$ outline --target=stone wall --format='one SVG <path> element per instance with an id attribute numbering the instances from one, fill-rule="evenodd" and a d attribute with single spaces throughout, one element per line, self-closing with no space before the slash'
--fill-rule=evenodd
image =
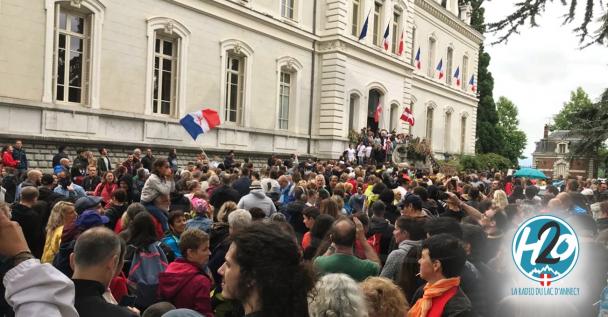
<path id="1" fill-rule="evenodd" d="M 144 156 L 147 145 L 98 144 L 90 143 L 77 143 L 71 142 L 67 143 L 33 139 L 27 139 L 23 138 L 23 147 L 26 151 L 29 163 L 31 168 L 38 168 L 46 172 L 52 172 L 52 158 L 57 153 L 57 149 L 60 144 L 64 144 L 67 146 L 66 151 L 72 161 L 76 157 L 78 149 L 84 149 L 92 151 L 95 157 L 99 157 L 98 147 L 105 147 L 108 151 L 108 156 L 110 157 L 113 167 L 121 163 L 126 160 L 128 154 L 132 152 L 135 148 L 140 148 Z M 253 163 L 255 168 L 265 167 L 267 163 L 268 154 L 235 151 L 235 156 L 237 161 L 243 161 L 246 157 Z M 181 148 L 177 147 L 177 152 L 179 168 L 184 167 L 190 162 L 195 162 L 197 153 L 199 153 L 201 149 L 185 148 Z M 171 149 L 166 147 L 152 147 L 154 158 L 167 158 L 168 154 Z M 209 158 L 213 160 L 216 155 L 218 160 L 222 161 L 229 150 L 225 151 L 205 151 Z M 10 139 L 0 136 L 0 145 L 14 144 L 15 139 Z M 279 157 L 287 157 L 287 155 L 283 155 Z"/>

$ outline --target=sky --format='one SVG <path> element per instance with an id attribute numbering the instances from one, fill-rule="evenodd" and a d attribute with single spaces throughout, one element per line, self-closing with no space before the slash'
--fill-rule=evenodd
<path id="1" fill-rule="evenodd" d="M 486 50 L 491 56 L 490 68 L 495 82 L 493 94 L 496 101 L 501 95 L 506 97 L 515 103 L 519 110 L 520 128 L 526 133 L 528 142 L 523 155 L 528 158 L 519 162 L 521 166 L 531 166 L 531 155 L 535 147 L 535 143 L 542 138 L 544 125 L 551 122 L 552 117 L 561 110 L 563 104 L 569 100 L 570 92 L 580 86 L 587 92 L 592 100 L 597 100 L 603 90 L 608 88 L 608 46 L 592 46 L 581 50 L 577 36 L 572 30 L 581 23 L 579 18 L 571 24 L 562 26 L 563 16 L 567 11 L 567 7 L 562 6 L 559 0 L 547 3 L 547 10 L 537 22 L 540 26 L 532 29 L 527 25 L 521 29 L 521 33 L 512 35 L 507 44 L 490 45 L 497 37 L 492 34 L 486 34 Z M 494 0 L 484 2 L 486 23 L 497 21 L 513 11 L 513 4 L 519 0 Z M 597 24 L 590 25 L 593 31 Z"/>

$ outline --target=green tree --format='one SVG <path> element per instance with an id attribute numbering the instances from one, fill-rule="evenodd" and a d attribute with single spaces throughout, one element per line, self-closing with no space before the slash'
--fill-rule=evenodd
<path id="1" fill-rule="evenodd" d="M 486 53 L 483 44 L 480 46 L 477 81 L 477 92 L 479 100 L 477 111 L 477 118 L 476 127 L 477 133 L 476 148 L 476 152 L 481 153 L 497 153 L 502 147 L 502 137 L 497 129 L 498 117 L 493 96 L 494 80 L 492 74 L 488 69 L 491 59 L 490 55 Z M 486 27 L 484 23 L 484 14 L 485 10 L 482 6 L 484 0 L 471 0 L 467 2 L 470 3 L 473 9 L 471 20 L 471 26 L 482 34 L 486 32 Z"/>
<path id="2" fill-rule="evenodd" d="M 516 9 L 501 20 L 488 24 L 488 32 L 499 34 L 499 38 L 495 43 L 505 42 L 514 34 L 520 33 L 521 28 L 528 24 L 532 27 L 537 27 L 537 18 L 541 16 L 545 11 L 547 3 L 552 2 L 549 4 L 560 3 L 566 7 L 567 11 L 564 15 L 563 25 L 574 23 L 579 24 L 574 30 L 579 38 L 580 42 L 584 47 L 595 44 L 603 45 L 608 43 L 608 5 L 606 1 L 586 0 L 587 1 L 569 0 L 562 0 L 558 1 L 548 0 L 521 0 L 515 4 Z M 577 18 L 576 13 L 578 7 L 584 7 L 584 13 L 582 19 L 574 22 Z M 590 25 L 594 20 L 597 21 L 598 26 L 595 31 L 590 30 Z M 596 18 L 594 16 L 599 10 L 600 16 Z"/>
<path id="3" fill-rule="evenodd" d="M 573 128 L 574 116 L 580 111 L 584 109 L 588 109 L 592 107 L 593 103 L 588 94 L 579 86 L 576 90 L 571 92 L 570 99 L 567 103 L 564 103 L 562 110 L 558 114 L 554 116 L 553 120 L 553 124 L 550 126 L 551 130 L 570 130 Z"/>
<path id="4" fill-rule="evenodd" d="M 574 144 L 572 154 L 583 155 L 597 153 L 606 147 L 606 140 L 608 140 L 608 89 L 606 89 L 597 102 L 593 103 L 590 107 L 586 107 L 575 110 L 571 117 L 572 122 L 571 127 L 571 135 L 582 136 L 582 141 Z"/>
<path id="5" fill-rule="evenodd" d="M 501 149 L 498 153 L 507 158 L 514 164 L 517 164 L 518 159 L 524 158 L 522 155 L 527 143 L 527 138 L 524 132 L 519 129 L 518 109 L 514 103 L 505 97 L 501 96 L 496 104 L 499 121 L 497 127 L 503 139 L 503 145 Z"/>

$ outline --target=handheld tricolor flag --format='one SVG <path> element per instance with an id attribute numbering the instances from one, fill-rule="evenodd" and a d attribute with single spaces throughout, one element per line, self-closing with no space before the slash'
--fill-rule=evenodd
<path id="1" fill-rule="evenodd" d="M 415 60 L 416 67 L 419 71 L 421 68 L 421 60 L 420 56 L 421 52 L 420 47 L 419 48 L 416 55 Z"/>
<path id="2" fill-rule="evenodd" d="M 389 22 L 384 33 L 383 38 L 383 46 L 385 51 L 388 51 L 389 47 L 389 41 L 390 25 L 390 20 Z"/>
<path id="3" fill-rule="evenodd" d="M 377 123 L 381 120 L 380 119 L 382 111 L 382 107 L 380 103 L 380 101 L 379 100 L 374 114 L 374 122 Z"/>
<path id="4" fill-rule="evenodd" d="M 210 130 L 221 124 L 221 122 L 218 114 L 215 110 L 209 109 L 205 109 L 190 113 L 183 117 L 180 121 L 180 123 L 184 128 L 192 137 L 195 141 L 199 135 L 206 133 Z"/>
<path id="5" fill-rule="evenodd" d="M 369 17 L 371 10 L 370 10 L 367 15 L 361 31 L 360 33 L 359 40 L 363 40 L 367 35 L 368 26 L 369 22 Z"/>
<path id="6" fill-rule="evenodd" d="M 436 68 L 436 69 L 439 73 L 439 79 L 442 79 L 444 75 L 443 68 L 443 66 L 442 59 L 441 59 Z"/>
<path id="7" fill-rule="evenodd" d="M 398 55 L 401 56 L 403 54 L 404 48 L 404 38 L 405 28 L 402 32 L 399 43 L 398 51 Z"/>
<path id="8" fill-rule="evenodd" d="M 414 116 L 412 112 L 410 107 L 405 107 L 404 111 L 401 116 L 400 119 L 406 122 L 411 126 L 414 126 L 415 120 L 414 121 Z"/>
<path id="9" fill-rule="evenodd" d="M 477 87 L 475 80 L 475 75 L 472 75 L 470 80 L 469 83 L 470 86 L 472 91 L 476 93 Z"/>
<path id="10" fill-rule="evenodd" d="M 460 77 L 460 71 L 458 66 L 453 76 L 456 81 L 456 85 L 459 86 L 460 86 L 461 82 Z"/>

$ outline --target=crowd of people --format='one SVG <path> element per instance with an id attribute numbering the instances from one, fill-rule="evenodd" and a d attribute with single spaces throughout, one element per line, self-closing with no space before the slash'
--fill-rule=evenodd
<path id="1" fill-rule="evenodd" d="M 0 206 L 0 268 L 5 296 L 0 303 L 0 316 L 274 316 L 424 317 L 431 316 L 597 316 L 597 306 L 593 306 L 605 284 L 603 277 L 608 271 L 608 191 L 606 182 L 579 178 L 540 184 L 534 180 L 509 177 L 502 171 L 470 171 L 449 175 L 390 163 L 380 154 L 373 160 L 350 158 L 324 161 L 312 159 L 270 157 L 266 166 L 255 166 L 247 160 L 238 161 L 231 150 L 224 160 L 210 159 L 202 152 L 195 161 L 179 166 L 175 149 L 165 158 L 154 158 L 151 149 L 136 149 L 122 161 L 111 160 L 105 147 L 98 150 L 99 156 L 82 148 L 72 162 L 61 145 L 52 161 L 52 171 L 30 168 L 22 140 L 3 148 Z M 527 218 L 545 212 L 567 219 L 576 231 L 582 248 L 589 250 L 579 262 L 592 262 L 595 272 L 587 275 L 586 291 L 595 297 L 556 304 L 549 311 L 518 307 L 506 287 L 512 267 L 509 234 Z M 380 137 L 380 145 L 390 143 L 390 138 Z"/>

